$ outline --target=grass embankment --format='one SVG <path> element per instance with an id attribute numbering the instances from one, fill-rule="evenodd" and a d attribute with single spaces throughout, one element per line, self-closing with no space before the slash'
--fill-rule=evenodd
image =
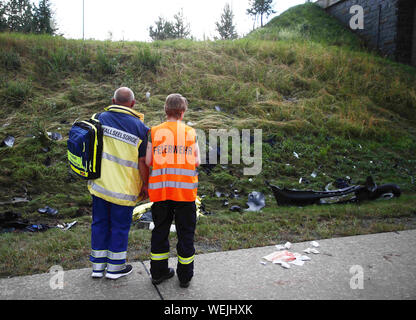
<path id="1" fill-rule="evenodd" d="M 138 102 L 137 109 L 146 114 L 146 124 L 150 126 L 160 123 L 163 118 L 163 104 L 166 96 L 173 92 L 181 92 L 190 101 L 190 110 L 185 119 L 195 124 L 195 128 L 207 130 L 213 128 L 263 129 L 263 140 L 274 139 L 275 145 L 263 143 L 263 171 L 259 176 L 247 177 L 242 174 L 242 165 L 217 166 L 210 175 L 201 170 L 201 191 L 208 210 L 217 213 L 200 220 L 197 232 L 198 252 L 234 249 L 273 244 L 282 240 L 292 241 L 414 228 L 415 187 L 413 177 L 416 171 L 416 73 L 414 68 L 395 63 L 377 56 L 363 48 L 359 40 L 329 17 L 332 32 L 314 23 L 322 18 L 314 6 L 305 5 L 290 10 L 264 28 L 241 40 L 208 42 L 178 41 L 157 42 L 150 44 L 67 40 L 55 37 L 8 34 L 0 34 L 0 139 L 12 134 L 17 139 L 14 148 L 0 148 L 0 202 L 5 202 L 14 197 L 28 195 L 32 201 L 18 205 L 2 206 L 0 212 L 14 211 L 33 222 L 45 222 L 51 225 L 78 220 L 78 225 L 69 231 L 50 230 L 42 234 L 0 234 L 0 276 L 19 275 L 47 271 L 52 265 L 59 264 L 66 269 L 88 266 L 90 209 L 90 199 L 84 183 L 70 177 L 66 161 L 66 137 L 72 123 L 77 119 L 85 119 L 109 105 L 113 91 L 122 84 L 135 90 Z M 350 176 L 354 182 L 362 181 L 371 174 L 378 184 L 393 182 L 399 184 L 406 196 L 395 201 L 325 207 L 291 208 L 278 207 L 264 183 L 266 179 L 277 185 L 301 189 L 320 189 L 337 178 Z M 267 205 L 262 213 L 231 213 L 228 209 L 234 203 L 244 207 L 247 196 L 253 189 L 267 194 Z M 148 259 L 150 232 L 132 227 L 129 259 Z M 223 207 L 223 199 L 215 197 L 215 191 L 228 192 L 239 190 L 240 199 L 230 199 L 229 207 Z M 60 215 L 55 219 L 45 217 L 35 211 L 46 205 L 60 209 Z M 47 131 L 63 133 L 64 141 L 50 141 L 46 135 Z M 294 30 L 292 36 L 284 38 L 282 30 Z M 308 185 L 298 183 L 301 176 L 310 181 Z M 145 100 L 147 90 L 152 94 L 150 101 Z M 318 174 L 316 178 L 310 177 L 313 170 Z M 214 110 L 217 105 L 221 107 L 221 113 Z"/>

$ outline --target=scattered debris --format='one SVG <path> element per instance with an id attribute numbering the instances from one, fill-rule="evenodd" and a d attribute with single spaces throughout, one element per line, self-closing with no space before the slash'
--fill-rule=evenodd
<path id="1" fill-rule="evenodd" d="M 297 98 L 287 97 L 289 96 L 283 96 L 284 101 L 294 103 L 298 101 Z"/>
<path id="2" fill-rule="evenodd" d="M 51 165 L 52 160 L 51 159 L 48 155 L 43 163 L 46 167 L 52 166 Z"/>
<path id="3" fill-rule="evenodd" d="M 221 108 L 218 106 L 216 106 L 214 107 L 217 112 L 221 112 Z"/>
<path id="4" fill-rule="evenodd" d="M 31 232 L 42 232 L 47 231 L 50 227 L 48 225 L 42 224 L 33 224 L 26 227 L 25 230 Z"/>
<path id="5" fill-rule="evenodd" d="M 319 254 L 320 252 L 317 250 L 313 248 L 308 248 L 302 251 L 309 254 L 311 253 L 315 254 Z"/>
<path id="6" fill-rule="evenodd" d="M 151 93 L 150 92 L 146 92 L 146 95 L 145 96 L 147 101 L 149 101 L 151 96 Z"/>
<path id="7" fill-rule="evenodd" d="M 320 247 L 319 243 L 315 241 L 313 241 L 310 243 L 313 247 L 317 248 Z"/>
<path id="8" fill-rule="evenodd" d="M 290 265 L 302 266 L 308 261 L 312 260 L 310 257 L 300 253 L 288 251 L 292 246 L 291 242 L 286 242 L 285 246 L 281 244 L 275 246 L 278 251 L 272 253 L 268 255 L 263 257 L 262 259 L 272 263 L 281 265 L 283 268 L 288 269 L 290 268 Z M 319 254 L 319 251 L 313 248 L 308 248 L 302 251 L 308 253 Z M 319 247 L 319 243 L 313 240 L 310 244 L 315 247 Z M 262 264 L 264 265 L 266 264 L 263 260 Z"/>
<path id="9" fill-rule="evenodd" d="M 298 160 L 299 158 L 299 154 L 295 152 L 293 152 L 294 158 L 295 156 Z"/>
<path id="10" fill-rule="evenodd" d="M 61 229 L 65 231 L 69 230 L 71 228 L 78 223 L 76 222 L 78 221 L 73 221 L 75 222 L 69 223 L 59 224 L 55 227 Z"/>
<path id="11" fill-rule="evenodd" d="M 63 137 L 60 133 L 52 132 L 47 132 L 48 137 L 52 140 L 59 141 L 63 139 Z"/>
<path id="12" fill-rule="evenodd" d="M 315 170 L 311 175 L 312 178 L 316 178 L 318 174 L 317 173 Z"/>
<path id="13" fill-rule="evenodd" d="M 310 184 L 310 181 L 302 177 L 299 179 L 299 184 Z"/>
<path id="14" fill-rule="evenodd" d="M 230 209 L 230 211 L 235 212 L 241 212 L 242 210 L 243 209 L 239 206 L 235 205 L 236 206 L 232 206 Z"/>
<path id="15" fill-rule="evenodd" d="M 11 136 L 7 136 L 2 142 L 0 145 L 0 147 L 7 147 L 12 148 L 15 142 L 15 137 Z"/>
<path id="16" fill-rule="evenodd" d="M 291 261 L 296 260 L 296 258 L 294 254 L 286 250 L 282 251 L 280 251 L 274 252 L 262 258 L 270 262 L 275 263 L 283 262 L 287 262 Z"/>
<path id="17" fill-rule="evenodd" d="M 250 193 L 248 197 L 248 201 L 247 204 L 249 207 L 246 211 L 258 212 L 259 211 L 265 207 L 265 195 L 259 192 L 255 191 L 251 193 Z"/>
<path id="18" fill-rule="evenodd" d="M 17 204 L 22 203 L 27 203 L 31 201 L 26 197 L 25 198 L 17 197 L 16 197 L 14 198 L 10 201 L 6 202 L 0 202 L 0 206 L 3 205 Z"/>
<path id="19" fill-rule="evenodd" d="M 274 137 L 274 136 L 266 140 L 263 141 L 273 147 L 275 146 L 277 142 L 276 137 Z"/>
<path id="20" fill-rule="evenodd" d="M 37 211 L 42 214 L 46 214 L 50 216 L 55 216 L 60 212 L 56 209 L 52 208 L 48 206 L 46 206 L 46 207 L 38 209 Z"/>

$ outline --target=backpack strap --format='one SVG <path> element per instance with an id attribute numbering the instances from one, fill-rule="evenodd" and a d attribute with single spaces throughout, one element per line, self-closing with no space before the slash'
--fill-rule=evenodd
<path id="1" fill-rule="evenodd" d="M 99 122 L 99 118 L 102 113 L 97 113 L 95 114 L 91 117 L 91 119 L 92 121 Z"/>

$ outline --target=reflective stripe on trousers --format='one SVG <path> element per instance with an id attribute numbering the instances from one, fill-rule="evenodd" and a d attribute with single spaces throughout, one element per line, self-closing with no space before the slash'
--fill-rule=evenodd
<path id="1" fill-rule="evenodd" d="M 178 260 L 180 264 L 184 265 L 188 265 L 192 263 L 193 262 L 194 262 L 195 255 L 189 258 L 184 258 L 178 255 Z"/>
<path id="2" fill-rule="evenodd" d="M 119 265 L 113 264 L 108 263 L 107 266 L 107 272 L 110 272 L 111 273 L 123 271 L 126 267 L 126 265 L 124 264 Z"/>
<path id="3" fill-rule="evenodd" d="M 93 263 L 92 268 L 94 272 L 101 272 L 105 271 L 106 267 L 107 267 L 107 263 Z"/>
<path id="4" fill-rule="evenodd" d="M 151 253 L 151 260 L 156 261 L 160 261 L 169 259 L 169 252 L 166 253 L 158 254 Z"/>

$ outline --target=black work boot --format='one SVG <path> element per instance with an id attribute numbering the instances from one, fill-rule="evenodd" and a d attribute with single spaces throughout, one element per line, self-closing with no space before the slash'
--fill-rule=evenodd
<path id="1" fill-rule="evenodd" d="M 158 285 L 167 280 L 171 278 L 175 275 L 175 272 L 173 268 L 169 268 L 169 270 L 167 274 L 158 279 L 153 279 L 152 277 L 152 284 L 157 285 Z"/>

